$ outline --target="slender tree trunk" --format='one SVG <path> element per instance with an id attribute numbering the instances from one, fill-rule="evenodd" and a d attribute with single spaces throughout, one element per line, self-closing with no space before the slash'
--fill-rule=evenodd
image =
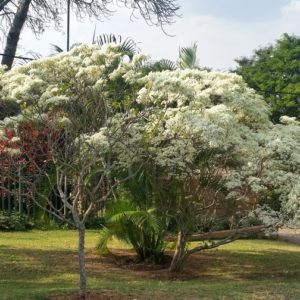
<path id="1" fill-rule="evenodd" d="M 171 264 L 169 270 L 171 272 L 177 272 L 181 271 L 184 263 L 188 255 L 186 249 L 186 241 L 185 234 L 181 231 L 179 231 L 178 234 L 177 242 L 176 247 Z"/>
<path id="2" fill-rule="evenodd" d="M 30 5 L 30 4 L 32 0 L 21 0 L 11 26 L 8 33 L 4 53 L 1 64 L 6 65 L 8 69 L 11 69 L 13 63 L 17 48 L 20 36 L 21 30 L 23 29 L 28 13 Z"/>
<path id="3" fill-rule="evenodd" d="M 80 299 L 85 299 L 86 295 L 86 278 L 85 259 L 85 226 L 84 224 L 80 224 L 78 229 L 79 235 L 78 254 L 79 263 L 80 279 Z"/>

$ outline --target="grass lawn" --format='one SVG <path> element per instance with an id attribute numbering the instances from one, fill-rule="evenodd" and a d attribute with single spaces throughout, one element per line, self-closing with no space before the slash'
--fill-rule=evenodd
<path id="1" fill-rule="evenodd" d="M 170 278 L 164 269 L 139 268 L 133 265 L 120 264 L 112 258 L 99 257 L 94 249 L 97 238 L 97 231 L 87 231 L 87 264 L 89 288 L 101 292 L 118 294 L 120 299 L 233 299 L 300 299 L 300 247 L 283 242 L 264 240 L 242 240 L 191 257 L 182 275 Z M 48 295 L 68 293 L 76 290 L 78 280 L 76 251 L 77 237 L 76 231 L 34 231 L 22 233 L 6 233 L 0 232 L 0 299 L 47 299 Z"/>

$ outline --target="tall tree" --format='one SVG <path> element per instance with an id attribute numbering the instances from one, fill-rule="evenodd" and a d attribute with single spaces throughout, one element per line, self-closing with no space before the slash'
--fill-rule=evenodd
<path id="1" fill-rule="evenodd" d="M 3 1 L 0 5 L 0 12 L 2 10 L 0 28 L 6 37 L 6 43 L 1 64 L 6 65 L 9 70 L 12 67 L 20 38 L 21 32 L 25 26 L 29 27 L 35 35 L 41 34 L 50 24 L 54 24 L 57 29 L 60 25 L 61 19 L 61 14 L 63 11 L 63 0 L 53 0 L 49 1 L 43 0 L 19 0 L 17 4 L 10 1 Z"/>
<path id="2" fill-rule="evenodd" d="M 250 58 L 244 57 L 235 60 L 238 64 L 236 72 L 242 76 L 249 86 L 253 88 L 264 97 L 271 107 L 272 113 L 272 119 L 275 123 L 279 121 L 280 116 L 284 115 L 300 118 L 300 37 L 292 35 L 284 34 L 275 44 L 267 47 L 258 49 L 254 51 L 254 55 Z"/>
<path id="3" fill-rule="evenodd" d="M 9 2 L 11 2 L 11 0 L 3 0 L 1 1 L 0 2 L 0 13 L 2 11 Z"/>
<path id="4" fill-rule="evenodd" d="M 11 69 L 19 40 L 21 31 L 25 23 L 28 13 L 31 0 L 22 0 L 19 5 L 16 13 L 8 33 L 7 38 L 6 45 L 4 50 L 4 54 L 1 63 L 2 65 L 6 65 L 8 69 Z"/>
<path id="5" fill-rule="evenodd" d="M 133 14 L 139 13 L 146 22 L 148 24 L 162 27 L 173 22 L 179 8 L 176 0 L 115 0 L 100 1 L 70 0 L 70 7 L 64 0 L 53 0 L 49 1 L 43 0 L 19 0 L 17 5 L 7 0 L 0 2 L 0 12 L 3 6 L 3 12 L 0 17 L 2 18 L 0 28 L 7 34 L 7 46 L 4 53 L 5 59 L 1 62 L 11 68 L 18 44 L 19 40 L 20 34 L 24 26 L 28 27 L 37 35 L 43 32 L 48 25 L 54 24 L 56 29 L 61 27 L 61 16 L 67 11 L 69 7 L 75 12 L 77 19 L 82 20 L 87 17 L 99 20 L 109 16 L 113 13 L 112 7 L 115 5 L 123 6 L 132 10 Z M 21 15 L 23 22 L 19 20 Z"/>

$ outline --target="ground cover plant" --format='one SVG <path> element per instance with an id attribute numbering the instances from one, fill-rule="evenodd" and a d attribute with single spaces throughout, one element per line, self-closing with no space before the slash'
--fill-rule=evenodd
<path id="1" fill-rule="evenodd" d="M 24 231 L 32 229 L 33 225 L 33 223 L 29 221 L 27 216 L 14 212 L 9 213 L 2 211 L 0 211 L 0 231 Z"/>
<path id="2" fill-rule="evenodd" d="M 217 250 L 212 250 L 197 254 L 189 260 L 181 275 L 169 275 L 167 269 L 156 268 L 151 265 L 143 264 L 137 266 L 131 263 L 126 263 L 126 259 L 134 256 L 134 252 L 125 245 L 115 241 L 111 245 L 112 250 L 118 258 L 99 256 L 94 248 L 98 238 L 98 231 L 88 231 L 86 239 L 87 249 L 87 272 L 90 279 L 87 288 L 103 295 L 116 296 L 111 299 L 283 299 L 298 299 L 300 291 L 299 283 L 300 277 L 300 251 L 299 246 L 271 240 L 242 240 L 223 246 Z M 78 276 L 76 258 L 77 236 L 76 231 L 65 231 L 34 231 L 22 233 L 0 233 L 0 291 L 1 299 L 46 299 L 50 296 L 73 293 L 77 291 Z"/>

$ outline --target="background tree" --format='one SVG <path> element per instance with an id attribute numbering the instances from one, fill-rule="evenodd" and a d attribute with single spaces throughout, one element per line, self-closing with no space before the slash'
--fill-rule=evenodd
<path id="1" fill-rule="evenodd" d="M 280 116 L 284 115 L 300 118 L 300 38 L 293 35 L 284 34 L 275 44 L 255 50 L 253 56 L 249 58 L 243 57 L 235 60 L 239 64 L 235 72 L 241 75 L 246 82 L 260 94 L 264 96 L 264 98 L 271 107 L 272 115 L 272 119 L 275 123 L 279 121 Z"/>
<path id="2" fill-rule="evenodd" d="M 20 0 L 17 5 L 9 1 L 2 2 L 1 28 L 6 34 L 6 44 L 2 63 L 10 69 L 13 63 L 14 58 L 22 29 L 26 26 L 30 28 L 36 35 L 41 34 L 49 25 L 54 24 L 55 28 L 61 27 L 62 16 L 66 11 L 68 7 L 66 1 L 58 0 L 44 1 L 46 0 Z M 98 20 L 109 16 L 113 13 L 112 9 L 113 5 L 122 5 L 132 10 L 134 15 L 137 11 L 148 24 L 154 25 L 162 27 L 173 22 L 179 8 L 175 0 L 119 0 L 116 2 L 112 0 L 106 1 L 95 1 L 73 0 L 69 3 L 71 8 L 75 13 L 77 18 L 81 20 L 87 17 L 94 18 Z"/>
<path id="3" fill-rule="evenodd" d="M 3 8 L 1 16 L 1 23 L 0 28 L 6 38 L 6 41 L 3 55 L 1 63 L 11 69 L 14 60 L 22 29 L 26 26 L 31 29 L 34 34 L 38 35 L 44 32 L 44 30 L 52 24 L 57 28 L 60 26 L 61 19 L 61 15 L 64 11 L 64 1 L 58 0 L 49 1 L 41 0 L 20 0 L 16 3 L 10 1 L 3 3 Z"/>
<path id="4" fill-rule="evenodd" d="M 17 46 L 20 36 L 21 31 L 25 23 L 28 13 L 31 0 L 24 0 L 20 2 L 14 17 L 8 33 L 7 35 L 7 39 L 1 64 L 6 65 L 8 69 L 11 69 L 15 54 L 16 54 Z"/>

